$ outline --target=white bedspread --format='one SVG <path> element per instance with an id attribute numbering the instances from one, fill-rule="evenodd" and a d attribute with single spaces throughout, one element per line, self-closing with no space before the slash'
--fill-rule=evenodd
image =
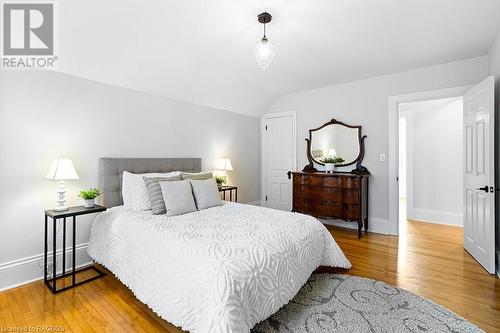
<path id="1" fill-rule="evenodd" d="M 351 265 L 326 228 L 316 219 L 305 215 L 234 203 L 225 203 L 225 205 L 174 217 L 156 216 L 148 212 L 135 212 L 119 207 L 112 208 L 98 216 L 92 226 L 88 250 L 89 256 L 106 267 L 131 289 L 137 298 L 166 320 L 186 330 L 199 333 L 206 332 L 247 332 L 257 323 L 265 319 L 289 302 L 306 282 L 312 272 L 320 265 L 347 268 Z"/>

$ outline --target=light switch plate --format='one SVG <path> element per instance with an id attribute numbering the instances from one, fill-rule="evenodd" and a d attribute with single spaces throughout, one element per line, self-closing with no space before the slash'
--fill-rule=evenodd
<path id="1" fill-rule="evenodd" d="M 380 153 L 379 156 L 379 161 L 384 162 L 386 159 L 386 157 L 384 153 Z"/>

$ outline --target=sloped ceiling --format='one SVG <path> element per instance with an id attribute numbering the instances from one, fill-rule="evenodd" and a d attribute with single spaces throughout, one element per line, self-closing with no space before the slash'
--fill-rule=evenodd
<path id="1" fill-rule="evenodd" d="M 234 0 L 59 0 L 60 30 L 60 53 L 59 70 L 64 73 L 198 104 L 256 116 L 262 115 L 276 99 L 289 93 L 405 70 L 485 55 L 500 28 L 500 0 L 270 0 L 266 1 Z M 262 32 L 262 26 L 256 21 L 256 15 L 263 11 L 269 11 L 274 19 L 268 26 L 268 35 L 278 48 L 279 52 L 270 68 L 265 71 L 257 67 L 252 51 Z"/>

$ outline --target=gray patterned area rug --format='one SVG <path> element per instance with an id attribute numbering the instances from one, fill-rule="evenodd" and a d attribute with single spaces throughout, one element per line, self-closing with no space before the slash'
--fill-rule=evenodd
<path id="1" fill-rule="evenodd" d="M 354 276 L 335 274 L 313 274 L 292 301 L 266 320 L 258 324 L 253 328 L 252 333 L 281 333 L 364 332 L 482 332 L 479 328 L 445 308 L 427 299 L 420 297 L 405 290 L 393 287 L 383 282 Z"/>

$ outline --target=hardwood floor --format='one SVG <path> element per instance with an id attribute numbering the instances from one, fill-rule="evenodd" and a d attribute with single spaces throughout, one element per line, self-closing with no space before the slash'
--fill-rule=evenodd
<path id="1" fill-rule="evenodd" d="M 358 240 L 354 231 L 328 227 L 353 265 L 352 269 L 343 273 L 378 279 L 431 299 L 471 321 L 488 332 L 500 332 L 500 280 L 486 273 L 462 248 L 462 228 L 414 222 L 408 222 L 406 234 L 399 237 L 369 234 Z M 182 332 L 177 328 L 161 319 L 143 304 L 137 300 L 129 290 L 110 274 L 105 277 L 54 296 L 40 281 L 0 293 L 0 332 L 12 327 L 27 326 L 54 326 L 63 327 L 65 332 L 124 332 Z"/>

